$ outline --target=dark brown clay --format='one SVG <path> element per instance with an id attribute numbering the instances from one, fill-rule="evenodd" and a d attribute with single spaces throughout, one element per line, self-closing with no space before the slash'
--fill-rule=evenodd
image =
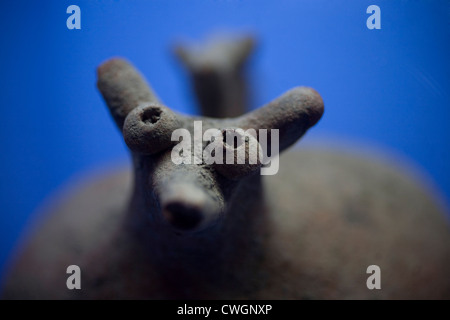
<path id="1" fill-rule="evenodd" d="M 61 199 L 26 242 L 13 264 L 3 293 L 5 298 L 76 298 L 228 299 L 431 298 L 450 298 L 450 281 L 447 272 L 450 262 L 450 231 L 443 214 L 432 198 L 414 179 L 388 164 L 332 151 L 291 151 L 280 155 L 280 171 L 274 176 L 260 176 L 260 165 L 251 166 L 191 164 L 175 166 L 170 156 L 173 145 L 169 135 L 176 128 L 186 128 L 192 133 L 194 120 L 202 120 L 204 131 L 209 128 L 254 128 L 279 129 L 280 152 L 292 145 L 312 126 L 318 122 L 323 112 L 323 101 L 314 89 L 302 87 L 293 89 L 261 108 L 243 115 L 243 99 L 225 83 L 240 75 L 250 42 L 243 41 L 241 50 L 235 42 L 230 50 L 207 50 L 202 58 L 228 62 L 224 65 L 211 62 L 206 73 L 193 78 L 203 112 L 216 118 L 183 116 L 163 105 L 134 68 L 123 59 L 111 59 L 98 68 L 98 86 L 131 152 L 134 167 L 93 179 Z M 82 290 L 68 290 L 66 268 L 70 265 L 79 265 L 82 271 Z M 366 268 L 375 264 L 381 267 L 382 290 L 368 290 Z M 191 70 L 198 70 L 200 62 L 192 62 L 188 49 L 178 49 L 178 53 Z M 232 108 L 222 101 L 241 101 Z M 218 80 L 212 91 L 204 84 Z M 238 92 L 246 91 L 237 83 Z"/>

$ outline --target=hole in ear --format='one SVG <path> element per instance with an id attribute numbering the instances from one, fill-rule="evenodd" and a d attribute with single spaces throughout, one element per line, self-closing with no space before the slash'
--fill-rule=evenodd
<path id="1" fill-rule="evenodd" d="M 143 103 L 131 111 L 127 116 L 124 123 L 123 132 L 124 139 L 128 147 L 134 152 L 145 154 L 155 154 L 169 147 L 173 144 L 171 137 L 173 131 L 180 127 L 177 117 L 171 110 L 164 106 L 160 105 L 155 105 L 151 103 Z"/>
<path id="2" fill-rule="evenodd" d="M 146 109 L 145 109 L 141 116 L 142 121 L 146 124 L 154 124 L 160 120 L 162 111 L 158 108 L 148 108 Z"/>

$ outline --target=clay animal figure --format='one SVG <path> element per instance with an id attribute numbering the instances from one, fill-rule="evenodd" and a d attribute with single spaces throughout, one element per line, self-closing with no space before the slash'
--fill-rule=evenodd
<path id="1" fill-rule="evenodd" d="M 98 87 L 131 153 L 132 168 L 93 178 L 59 199 L 41 221 L 27 237 L 11 263 L 2 294 L 3 298 L 112 299 L 130 298 L 147 299 L 347 299 L 450 298 L 450 229 L 442 209 L 420 183 L 397 167 L 381 161 L 334 151 L 320 150 L 286 150 L 319 121 L 324 111 L 324 103 L 316 91 L 307 87 L 293 88 L 259 109 L 246 113 L 245 62 L 254 45 L 251 39 L 211 42 L 199 48 L 182 47 L 176 51 L 192 77 L 194 88 L 205 116 L 187 116 L 173 111 L 162 103 L 135 68 L 124 59 L 116 58 L 107 61 L 98 68 Z M 215 127 L 226 135 L 237 128 L 268 129 L 270 141 L 272 129 L 279 129 L 279 171 L 273 175 L 261 175 L 262 163 L 223 164 L 200 162 L 175 164 L 171 156 L 177 141 L 172 141 L 171 136 L 175 129 L 185 128 L 194 136 L 194 121 L 202 121 L 202 132 Z M 68 290 L 67 283 L 67 268 L 72 265 L 80 266 L 81 274 L 81 289 Z M 377 288 L 368 288 L 368 266 L 379 266 L 381 285 Z M 214 143 L 222 144 L 224 150 L 247 148 L 245 143 L 230 143 L 217 139 Z"/>

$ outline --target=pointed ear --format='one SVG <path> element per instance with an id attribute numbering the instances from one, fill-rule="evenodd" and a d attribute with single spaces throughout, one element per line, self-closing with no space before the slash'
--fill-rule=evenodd
<path id="1" fill-rule="evenodd" d="M 158 99 L 144 79 L 140 74 L 130 63 L 123 59 L 119 58 L 113 58 L 100 65 L 97 70 L 97 78 L 98 76 L 97 86 L 103 97 L 117 125 L 121 131 L 126 117 L 134 108 L 143 103 L 159 103 Z"/>
<path id="2" fill-rule="evenodd" d="M 322 98 L 314 89 L 306 87 L 297 87 L 289 91 L 261 108 L 237 118 L 237 123 L 240 128 L 246 129 L 253 128 L 258 132 L 259 129 L 268 129 L 268 134 L 270 138 L 270 129 L 279 129 L 279 144 L 280 152 L 296 142 L 308 129 L 316 124 L 320 119 L 324 111 L 324 106 Z"/>

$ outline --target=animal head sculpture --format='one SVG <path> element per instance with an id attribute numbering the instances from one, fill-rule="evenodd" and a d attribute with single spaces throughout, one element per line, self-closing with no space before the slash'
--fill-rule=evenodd
<path id="1" fill-rule="evenodd" d="M 261 108 L 238 117 L 221 119 L 206 117 L 181 115 L 163 105 L 135 68 L 123 59 L 114 58 L 104 63 L 98 68 L 98 86 L 118 127 L 121 131 L 125 141 L 131 152 L 133 160 L 135 180 L 134 200 L 142 210 L 143 214 L 148 214 L 151 222 L 160 228 L 171 228 L 175 230 L 190 232 L 207 229 L 217 224 L 226 217 L 237 192 L 242 184 L 260 184 L 261 161 L 251 165 L 247 160 L 244 164 L 207 164 L 204 160 L 186 164 L 174 164 L 171 155 L 176 142 L 172 141 L 172 134 L 176 129 L 185 128 L 194 136 L 194 121 L 202 121 L 202 134 L 208 129 L 217 128 L 226 135 L 230 132 L 237 135 L 235 128 L 248 129 L 267 129 L 271 140 L 270 129 L 278 129 L 280 152 L 292 145 L 311 127 L 318 122 L 323 113 L 323 103 L 319 94 L 311 88 L 301 87 L 292 89 Z M 223 144 L 224 149 L 245 148 L 247 144 L 235 143 L 227 144 L 227 140 L 218 139 L 215 143 Z M 195 146 L 190 150 L 195 158 Z M 207 145 L 203 141 L 202 148 Z M 254 139 L 260 139 L 258 134 Z"/>

